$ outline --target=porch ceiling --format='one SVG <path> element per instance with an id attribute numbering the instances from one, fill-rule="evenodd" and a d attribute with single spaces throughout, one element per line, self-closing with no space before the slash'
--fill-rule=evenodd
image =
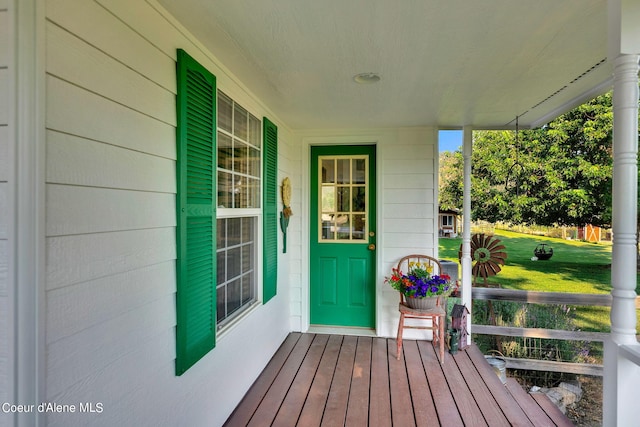
<path id="1" fill-rule="evenodd" d="M 610 63 L 604 61 L 607 54 L 607 2 L 603 0 L 547 0 L 525 1 L 501 0 L 403 0 L 399 2 L 390 0 L 158 0 L 161 4 L 191 32 L 283 121 L 293 129 L 414 126 L 433 125 L 445 128 L 472 125 L 479 128 L 504 128 L 513 126 L 517 114 L 523 127 L 540 125 L 584 101 L 609 89 Z M 382 78 L 377 84 L 354 84 L 353 75 L 365 72 L 379 73 Z"/>

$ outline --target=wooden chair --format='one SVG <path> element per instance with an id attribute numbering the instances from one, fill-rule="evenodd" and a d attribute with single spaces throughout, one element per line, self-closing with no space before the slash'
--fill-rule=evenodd
<path id="1" fill-rule="evenodd" d="M 442 306 L 442 302 L 443 298 L 439 297 L 435 308 L 426 310 L 414 309 L 406 305 L 404 295 L 400 292 L 400 302 L 399 306 L 400 316 L 397 337 L 397 359 L 400 359 L 402 348 L 402 338 L 404 329 L 424 329 L 433 331 L 433 338 L 432 342 L 435 348 L 439 348 L 440 364 L 444 363 L 444 329 L 446 321 L 446 311 Z M 409 269 L 409 263 L 418 262 L 432 266 L 433 268 L 432 274 L 441 274 L 443 270 L 439 261 L 427 255 L 412 254 L 401 258 L 396 267 L 406 274 Z M 417 319 L 430 321 L 430 325 L 425 326 L 409 325 L 405 325 L 405 319 Z"/>

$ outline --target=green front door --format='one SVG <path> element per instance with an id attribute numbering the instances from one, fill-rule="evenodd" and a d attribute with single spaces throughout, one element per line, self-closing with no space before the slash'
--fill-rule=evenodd
<path id="1" fill-rule="evenodd" d="M 310 323 L 316 325 L 329 325 L 373 328 L 375 324 L 375 244 L 376 240 L 375 217 L 375 145 L 357 146 L 331 146 L 311 147 L 311 172 L 310 282 Z"/>

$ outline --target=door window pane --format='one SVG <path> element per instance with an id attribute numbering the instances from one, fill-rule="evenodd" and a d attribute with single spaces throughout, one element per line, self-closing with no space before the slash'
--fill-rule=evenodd
<path id="1" fill-rule="evenodd" d="M 364 186 L 356 186 L 358 187 L 353 187 L 352 208 L 354 212 L 365 212 L 366 201 L 365 196 L 366 198 L 366 191 Z"/>
<path id="2" fill-rule="evenodd" d="M 322 236 L 322 240 L 335 240 L 335 227 L 333 221 L 331 220 L 332 216 L 330 215 L 322 215 L 322 226 L 321 230 Z"/>
<path id="3" fill-rule="evenodd" d="M 341 215 L 336 218 L 337 232 L 337 240 L 350 240 L 351 234 L 351 226 L 350 215 Z"/>
<path id="4" fill-rule="evenodd" d="M 338 204 L 337 209 L 338 212 L 350 212 L 350 187 L 337 187 L 337 200 Z"/>
<path id="5" fill-rule="evenodd" d="M 366 239 L 366 226 L 365 215 L 359 214 L 355 214 L 357 215 L 353 215 L 353 239 Z"/>
<path id="6" fill-rule="evenodd" d="M 351 182 L 350 173 L 350 159 L 337 159 L 337 183 L 343 184 L 347 184 Z"/>
<path id="7" fill-rule="evenodd" d="M 365 182 L 366 164 L 365 159 L 353 159 L 353 184 L 364 184 Z"/>
<path id="8" fill-rule="evenodd" d="M 336 190 L 334 186 L 330 186 L 326 187 L 322 187 L 322 191 L 321 210 L 323 212 L 334 212 L 336 207 L 335 192 Z"/>
<path id="9" fill-rule="evenodd" d="M 321 160 L 321 169 L 322 173 L 321 182 L 324 183 L 335 183 L 335 159 L 329 159 L 327 160 Z"/>

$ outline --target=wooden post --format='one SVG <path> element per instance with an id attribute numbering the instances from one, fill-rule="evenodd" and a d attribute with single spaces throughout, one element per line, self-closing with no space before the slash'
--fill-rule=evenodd
<path id="1" fill-rule="evenodd" d="M 464 170 L 463 176 L 464 181 L 463 198 L 463 236 L 461 264 L 462 268 L 462 287 L 461 294 L 462 304 L 466 306 L 471 313 L 472 309 L 472 270 L 471 247 L 471 179 L 472 131 L 472 126 L 464 126 L 463 131 L 463 148 Z M 467 319 L 467 328 L 468 333 L 466 345 L 471 345 L 471 316 L 469 315 Z"/>

